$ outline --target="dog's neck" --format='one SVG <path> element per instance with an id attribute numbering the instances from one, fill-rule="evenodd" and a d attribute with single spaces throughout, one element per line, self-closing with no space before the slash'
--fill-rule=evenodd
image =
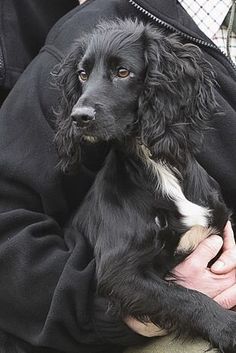
<path id="1" fill-rule="evenodd" d="M 180 176 L 180 172 L 177 167 L 170 164 L 163 154 L 161 157 L 153 155 L 152 149 L 142 143 L 141 139 L 134 137 L 130 137 L 121 141 L 114 141 L 112 144 L 115 150 L 120 150 L 128 159 L 133 161 L 134 163 L 137 162 L 139 166 L 143 165 L 144 169 L 150 169 L 150 167 L 156 164 L 161 164 L 165 166 L 170 170 L 177 176 Z"/>

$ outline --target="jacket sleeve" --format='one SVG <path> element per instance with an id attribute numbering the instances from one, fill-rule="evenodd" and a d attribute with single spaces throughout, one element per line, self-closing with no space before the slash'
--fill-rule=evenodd
<path id="1" fill-rule="evenodd" d="M 92 181 L 91 173 L 85 167 L 81 168 L 80 174 L 74 177 L 63 177 L 56 167 L 57 157 L 53 142 L 54 133 L 50 123 L 53 118 L 52 107 L 57 99 L 57 94 L 50 84 L 50 71 L 57 62 L 57 58 L 44 50 L 32 63 L 18 81 L 2 107 L 0 118 L 0 289 L 0 326 L 2 330 L 35 346 L 49 347 L 67 352 L 91 352 L 99 352 L 104 344 L 125 344 L 138 343 L 141 338 L 129 330 L 125 325 L 106 314 L 107 303 L 93 295 L 94 289 L 94 272 L 95 264 L 81 233 L 65 237 L 64 227 L 72 210 L 72 199 L 81 200 Z M 86 350 L 88 343 L 91 347 Z"/>

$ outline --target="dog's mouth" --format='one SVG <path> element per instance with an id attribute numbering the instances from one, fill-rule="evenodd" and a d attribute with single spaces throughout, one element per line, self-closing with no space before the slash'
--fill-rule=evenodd
<path id="1" fill-rule="evenodd" d="M 97 136 L 95 136 L 93 129 L 91 126 L 87 127 L 82 127 L 77 125 L 76 121 L 72 121 L 71 127 L 73 132 L 73 135 L 78 137 L 77 138 L 82 142 L 95 143 L 100 141 L 101 139 Z"/>
<path id="2" fill-rule="evenodd" d="M 101 142 L 116 141 L 114 140 L 121 141 L 128 138 L 132 138 L 138 134 L 137 123 L 132 121 L 131 123 L 123 122 L 123 125 L 117 123 L 119 120 L 116 115 L 108 114 L 107 115 L 103 114 L 103 118 L 98 117 L 90 121 L 85 124 L 78 123 L 75 119 L 71 119 L 71 123 L 70 124 L 71 128 L 71 132 L 76 140 L 84 143 L 93 144 Z"/>
<path id="3" fill-rule="evenodd" d="M 100 142 L 104 139 L 102 135 L 97 132 L 99 131 L 93 131 L 97 129 L 89 128 L 76 128 L 74 131 L 74 132 L 78 137 L 81 142 L 89 143 L 91 144 L 95 143 Z"/>
<path id="4" fill-rule="evenodd" d="M 75 137 L 77 141 L 81 141 L 82 143 L 86 143 L 93 144 L 98 143 L 104 141 L 104 142 L 109 140 L 114 133 L 112 129 L 107 128 L 107 126 L 103 126 L 95 121 L 92 121 L 90 125 L 89 123 L 88 126 L 79 126 L 76 122 L 72 121 L 71 125 L 72 131 L 72 133 Z"/>

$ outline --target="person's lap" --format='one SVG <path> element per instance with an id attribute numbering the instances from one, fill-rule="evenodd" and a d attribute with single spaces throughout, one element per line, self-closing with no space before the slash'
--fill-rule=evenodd
<path id="1" fill-rule="evenodd" d="M 182 352 L 191 353 L 203 353 L 205 352 L 216 353 L 220 352 L 216 349 L 210 349 L 210 344 L 206 341 L 200 338 L 192 340 L 190 339 L 186 340 L 180 339 L 175 339 L 173 335 L 168 335 L 166 336 L 152 339 L 147 343 L 141 346 L 137 346 L 128 348 L 124 353 L 184 353 Z"/>

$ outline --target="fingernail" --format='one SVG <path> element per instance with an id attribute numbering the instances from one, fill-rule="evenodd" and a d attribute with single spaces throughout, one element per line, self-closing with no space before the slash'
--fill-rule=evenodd
<path id="1" fill-rule="evenodd" d="M 232 228 L 232 225 L 230 221 L 228 220 L 225 226 L 225 227 Z"/>
<path id="2" fill-rule="evenodd" d="M 212 269 L 215 270 L 221 270 L 225 265 L 225 263 L 221 261 L 218 261 L 212 265 Z"/>

